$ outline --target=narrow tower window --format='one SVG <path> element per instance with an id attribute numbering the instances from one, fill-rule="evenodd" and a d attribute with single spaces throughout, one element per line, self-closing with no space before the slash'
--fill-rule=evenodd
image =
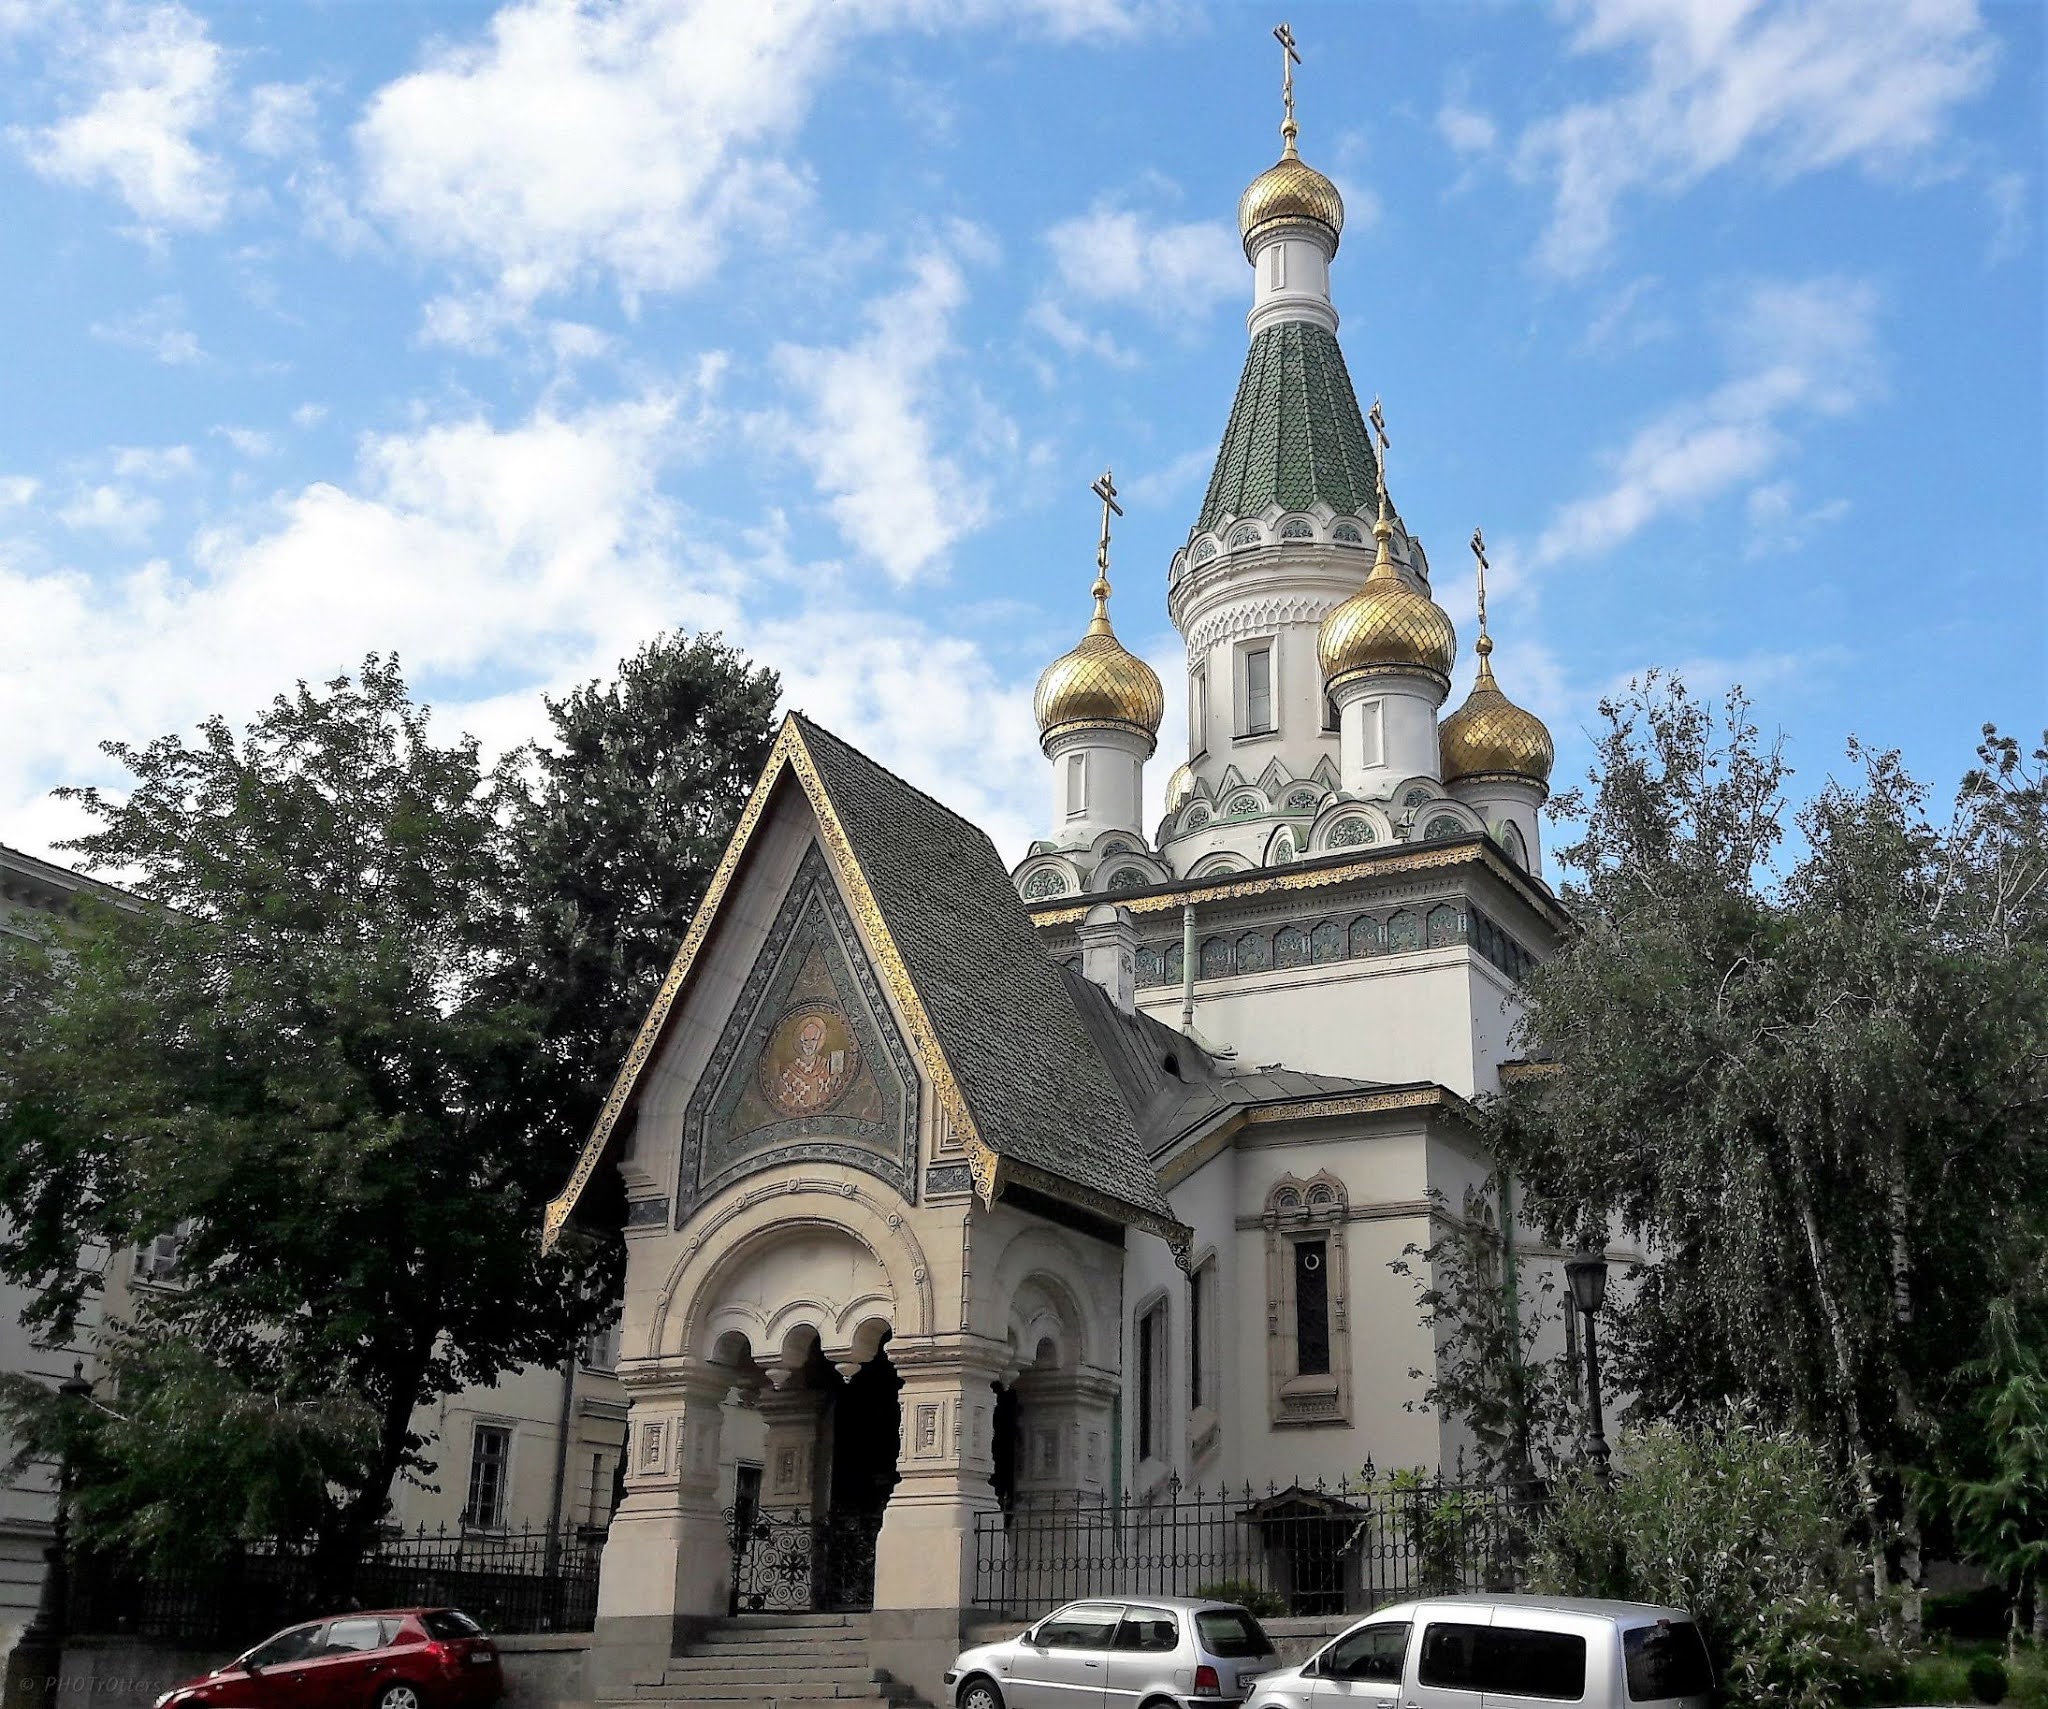
<path id="1" fill-rule="evenodd" d="M 1271 649 L 1262 647 L 1245 653 L 1246 734 L 1270 733 L 1273 729 L 1272 662 Z"/>
<path id="2" fill-rule="evenodd" d="M 1297 1369 L 1300 1374 L 1326 1374 L 1330 1368 L 1327 1260 L 1326 1242 L 1320 1240 L 1295 1242 L 1296 1294 Z"/>
<path id="3" fill-rule="evenodd" d="M 1190 688 L 1190 754 L 1197 757 L 1207 751 L 1208 700 L 1206 670 L 1197 670 L 1192 674 Z"/>
<path id="4" fill-rule="evenodd" d="M 1079 815 L 1087 809 L 1086 755 L 1078 753 L 1068 755 L 1066 767 L 1066 810 L 1069 816 Z"/>

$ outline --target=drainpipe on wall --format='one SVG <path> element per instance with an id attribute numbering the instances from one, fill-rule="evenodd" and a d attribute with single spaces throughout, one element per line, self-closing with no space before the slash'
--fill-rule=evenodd
<path id="1" fill-rule="evenodd" d="M 1195 909 L 1191 901 L 1183 906 L 1183 979 L 1181 1031 L 1192 1038 L 1194 1029 L 1194 989 L 1197 955 Z"/>
<path id="2" fill-rule="evenodd" d="M 557 1574 L 562 1533 L 566 1529 L 565 1500 L 575 1381 L 579 1360 L 577 1351 L 572 1349 L 562 1367 L 561 1396 L 548 1537 L 546 1544 L 546 1569 L 552 1581 Z"/>

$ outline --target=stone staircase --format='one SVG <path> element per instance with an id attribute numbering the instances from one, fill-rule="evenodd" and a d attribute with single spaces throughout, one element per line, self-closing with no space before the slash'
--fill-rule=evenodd
<path id="1" fill-rule="evenodd" d="M 635 1680 L 633 1704 L 749 1705 L 757 1709 L 858 1702 L 915 1705 L 920 1702 L 911 1687 L 876 1671 L 869 1663 L 869 1619 L 861 1614 L 754 1615 L 716 1623 L 684 1654 L 672 1656 L 659 1677 Z M 605 1709 L 629 1709 L 625 1703 Z"/>

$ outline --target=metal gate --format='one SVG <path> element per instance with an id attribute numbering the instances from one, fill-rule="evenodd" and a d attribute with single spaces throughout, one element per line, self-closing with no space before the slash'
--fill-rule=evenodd
<path id="1" fill-rule="evenodd" d="M 734 1615 L 758 1612 L 865 1612 L 872 1608 L 880 1514 L 834 1514 L 814 1518 L 802 1509 L 759 1510 L 749 1504 L 724 1510 L 732 1549 L 730 1610 Z"/>

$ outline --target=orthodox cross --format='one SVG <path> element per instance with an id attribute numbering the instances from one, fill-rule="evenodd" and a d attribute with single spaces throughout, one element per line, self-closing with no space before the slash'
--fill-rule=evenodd
<path id="1" fill-rule="evenodd" d="M 1368 417 L 1380 450 L 1383 454 L 1390 445 L 1380 399 L 1376 396 Z"/>
<path id="2" fill-rule="evenodd" d="M 1293 149 L 1298 133 L 1294 110 L 1293 68 L 1302 61 L 1289 23 L 1284 22 L 1272 32 L 1283 48 L 1283 98 L 1285 114 L 1281 132 L 1289 150 Z"/>
<path id="3" fill-rule="evenodd" d="M 1091 486 L 1090 491 L 1101 500 L 1103 505 L 1102 526 L 1098 549 L 1098 569 L 1103 579 L 1107 577 L 1111 533 L 1111 514 L 1120 516 L 1124 513 L 1117 501 L 1117 490 L 1114 486 L 1112 472 L 1107 469 Z"/>
<path id="4" fill-rule="evenodd" d="M 1486 576 L 1489 565 L 1482 529 L 1475 527 L 1470 543 L 1477 564 L 1477 616 L 1482 639 L 1487 639 Z"/>

